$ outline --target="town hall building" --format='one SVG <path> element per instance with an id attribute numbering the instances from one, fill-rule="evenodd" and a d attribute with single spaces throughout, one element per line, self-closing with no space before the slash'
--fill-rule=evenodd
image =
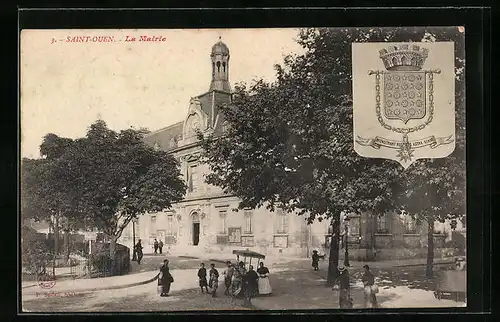
<path id="1" fill-rule="evenodd" d="M 278 210 L 272 212 L 264 208 L 235 211 L 239 202 L 238 197 L 224 194 L 221 188 L 205 183 L 204 177 L 209 171 L 208 165 L 199 162 L 201 147 L 197 141 L 196 133 L 198 129 L 206 133 L 222 134 L 226 126 L 224 116 L 219 110 L 220 104 L 231 104 L 231 87 L 229 82 L 230 50 L 222 41 L 218 41 L 212 48 L 209 61 L 212 69 L 212 78 L 207 92 L 191 98 L 184 121 L 170 125 L 147 135 L 145 141 L 153 147 L 169 152 L 180 162 L 182 175 L 188 187 L 184 200 L 173 205 L 170 210 L 141 216 L 135 225 L 136 240 L 142 239 L 145 253 L 152 252 L 152 245 L 155 239 L 162 240 L 171 253 L 198 254 L 202 252 L 219 252 L 230 253 L 234 249 L 249 249 L 268 255 L 309 257 L 314 249 L 322 253 L 328 253 L 329 241 L 331 234 L 329 221 L 318 222 L 308 225 L 303 217 Z M 360 260 L 394 259 L 421 256 L 426 255 L 427 231 L 425 224 L 417 225 L 410 217 L 389 213 L 381 217 L 375 217 L 368 214 L 350 216 L 348 228 L 349 252 L 350 258 Z M 450 225 L 436 224 L 435 241 L 437 258 L 449 250 L 444 248 L 445 242 L 451 238 Z M 118 242 L 132 247 L 133 223 L 124 230 Z"/>

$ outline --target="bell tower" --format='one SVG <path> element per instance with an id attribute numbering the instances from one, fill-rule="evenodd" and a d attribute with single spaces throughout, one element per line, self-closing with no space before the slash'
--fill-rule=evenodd
<path id="1" fill-rule="evenodd" d="M 211 57 L 212 69 L 212 79 L 209 91 L 217 90 L 219 91 L 230 92 L 231 90 L 229 83 L 229 60 L 230 56 L 228 46 L 221 41 L 219 36 L 219 41 L 214 45 L 213 45 L 210 57 Z"/>

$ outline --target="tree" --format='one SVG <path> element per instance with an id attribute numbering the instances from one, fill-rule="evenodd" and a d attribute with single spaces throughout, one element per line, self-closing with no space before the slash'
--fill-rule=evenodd
<path id="1" fill-rule="evenodd" d="M 306 50 L 305 54 L 297 56 L 286 56 L 284 66 L 276 66 L 277 81 L 270 84 L 261 80 L 249 87 L 242 83 L 236 87 L 232 104 L 220 107 L 230 127 L 223 137 L 217 137 L 212 134 L 204 137 L 199 134 L 204 150 L 204 159 L 209 165 L 212 172 L 207 178 L 207 182 L 222 187 L 225 192 L 241 197 L 240 208 L 266 206 L 272 210 L 275 205 L 290 212 L 297 211 L 301 215 L 306 215 L 309 223 L 317 220 L 330 219 L 333 226 L 333 236 L 331 240 L 328 285 L 337 277 L 340 211 L 351 212 L 370 211 L 376 215 L 395 209 L 394 198 L 397 179 L 404 170 L 394 161 L 362 158 L 353 151 L 352 126 L 351 46 L 352 42 L 385 41 L 420 41 L 425 38 L 430 38 L 441 29 L 403 28 L 340 28 L 335 29 L 305 29 L 299 34 L 298 41 Z"/>
<path id="2" fill-rule="evenodd" d="M 352 130 L 352 101 L 350 85 L 350 47 L 352 41 L 363 35 L 362 30 L 332 29 L 308 29 L 299 34 L 299 42 L 306 50 L 306 54 L 296 57 L 287 56 L 283 67 L 277 66 L 277 82 L 270 84 L 260 81 L 248 88 L 244 85 L 237 86 L 233 104 L 221 108 L 230 126 L 225 136 L 217 138 L 212 135 L 203 138 L 204 158 L 213 172 L 206 178 L 208 182 L 222 187 L 225 191 L 241 198 L 240 208 L 266 206 L 272 210 L 276 206 L 305 216 L 309 224 L 316 220 L 331 220 L 333 231 L 330 248 L 328 284 L 332 284 L 337 276 L 341 211 L 349 213 L 367 211 L 379 213 L 392 208 L 391 180 L 402 170 L 393 161 L 361 158 L 353 149 Z"/>
<path id="3" fill-rule="evenodd" d="M 59 160 L 61 171 L 75 174 L 72 191 L 77 198 L 77 212 L 83 221 L 101 229 L 110 238 L 110 256 L 114 259 L 116 241 L 132 219 L 148 212 L 160 211 L 170 208 L 173 202 L 182 200 L 186 187 L 180 176 L 179 164 L 172 156 L 163 151 L 157 151 L 144 143 L 143 138 L 146 131 L 130 129 L 118 132 L 111 131 L 101 119 L 91 125 L 85 137 L 75 140 Z"/>
<path id="4" fill-rule="evenodd" d="M 21 171 L 22 185 L 21 212 L 23 219 L 33 219 L 37 221 L 45 221 L 49 222 L 54 232 L 54 250 L 55 254 L 59 254 L 59 233 L 61 229 L 64 231 L 64 249 L 65 261 L 69 260 L 69 233 L 75 229 L 81 224 L 75 215 L 76 209 L 76 198 L 71 188 L 75 177 L 73 173 L 62 171 L 60 163 L 60 159 L 73 143 L 73 139 L 63 138 L 49 132 L 44 138 L 40 148 L 41 159 L 23 159 Z"/>
<path id="5" fill-rule="evenodd" d="M 434 225 L 435 221 L 444 222 L 448 219 L 453 227 L 457 220 L 464 221 L 466 213 L 466 196 L 465 191 L 466 185 L 465 140 L 465 81 L 464 68 L 465 60 L 464 35 L 456 28 L 450 29 L 436 29 L 431 32 L 426 32 L 422 39 L 429 41 L 455 41 L 455 79 L 456 147 L 452 154 L 446 158 L 417 160 L 408 170 L 403 173 L 399 182 L 402 192 L 397 199 L 401 208 L 418 221 L 426 223 L 428 228 L 427 257 L 426 274 L 429 278 L 433 277 L 434 241 Z"/>

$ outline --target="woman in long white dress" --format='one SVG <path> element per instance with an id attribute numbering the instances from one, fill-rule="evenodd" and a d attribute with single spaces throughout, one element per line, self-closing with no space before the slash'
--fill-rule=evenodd
<path id="1" fill-rule="evenodd" d="M 266 295 L 271 294 L 272 290 L 269 279 L 269 271 L 267 267 L 265 267 L 263 261 L 262 263 L 261 261 L 260 266 L 257 270 L 258 276 L 259 274 L 258 284 L 259 294 L 262 295 Z"/>

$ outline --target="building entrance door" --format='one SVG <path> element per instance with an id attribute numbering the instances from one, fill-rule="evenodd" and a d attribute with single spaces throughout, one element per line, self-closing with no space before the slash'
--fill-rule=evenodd
<path id="1" fill-rule="evenodd" d="M 193 245 L 197 246 L 199 244 L 200 230 L 200 224 L 199 222 L 195 222 L 194 224 L 193 222 Z"/>

